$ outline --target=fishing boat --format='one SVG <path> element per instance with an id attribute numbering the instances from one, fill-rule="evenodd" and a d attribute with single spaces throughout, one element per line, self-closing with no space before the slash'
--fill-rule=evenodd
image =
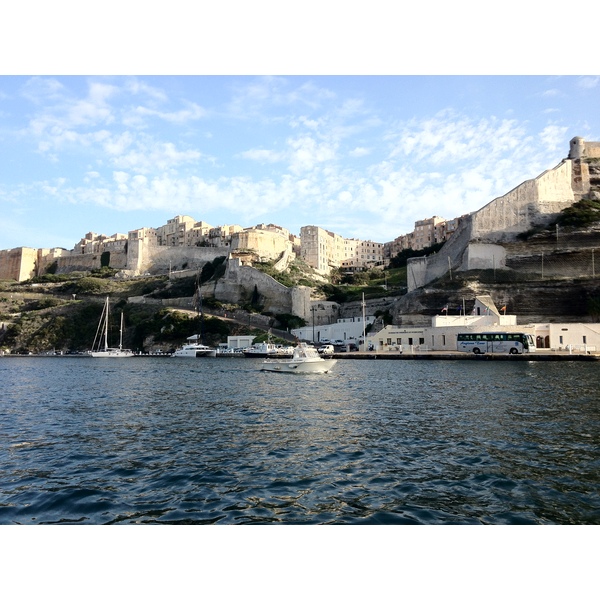
<path id="1" fill-rule="evenodd" d="M 106 299 L 94 341 L 92 349 L 89 353 L 93 358 L 123 358 L 135 356 L 130 349 L 123 349 L 122 345 L 123 335 L 123 313 L 121 312 L 119 348 L 109 347 L 108 340 L 109 315 L 110 311 L 109 302 L 109 296 Z"/>
<path id="2" fill-rule="evenodd" d="M 292 358 L 288 360 L 267 359 L 262 362 L 261 367 L 261 371 L 288 373 L 329 373 L 338 361 L 335 359 L 325 359 L 320 356 L 315 348 L 304 343 L 300 343 L 294 348 Z"/>

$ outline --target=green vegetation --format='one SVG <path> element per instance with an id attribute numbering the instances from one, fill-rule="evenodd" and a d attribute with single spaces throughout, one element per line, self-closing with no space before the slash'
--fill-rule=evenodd
<path id="1" fill-rule="evenodd" d="M 288 330 L 300 328 L 306 326 L 307 322 L 303 318 L 290 314 L 285 313 L 283 314 L 279 314 L 275 316 L 279 324 L 281 329 Z"/>
<path id="2" fill-rule="evenodd" d="M 557 225 L 575 227 L 586 227 L 596 222 L 600 221 L 600 200 L 594 199 L 582 199 L 562 211 L 556 221 Z"/>
<path id="3" fill-rule="evenodd" d="M 217 343 L 229 335 L 229 328 L 226 323 L 217 318 L 205 317 L 202 323 L 202 317 L 192 316 L 188 314 L 167 309 L 163 309 L 153 315 L 152 319 L 144 326 L 144 331 L 145 335 L 153 335 L 155 342 L 170 342 L 177 344 L 188 337 L 197 334 L 203 333 L 205 340 L 211 344 L 215 343 L 213 338 L 217 337 Z"/>
<path id="4" fill-rule="evenodd" d="M 175 279 L 171 281 L 167 279 L 154 291 L 146 295 L 152 298 L 161 299 L 187 297 L 191 297 L 196 293 L 197 285 L 197 280 L 196 276 L 184 277 L 186 278 Z"/>

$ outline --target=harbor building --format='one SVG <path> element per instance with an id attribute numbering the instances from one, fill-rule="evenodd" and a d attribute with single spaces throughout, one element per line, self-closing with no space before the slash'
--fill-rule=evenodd
<path id="1" fill-rule="evenodd" d="M 457 333 L 510 332 L 520 332 L 530 334 L 535 338 L 537 348 L 559 351 L 595 352 L 600 350 L 600 323 L 550 323 L 518 324 L 516 315 L 505 315 L 505 307 L 498 309 L 490 296 L 477 296 L 470 314 L 449 315 L 449 305 L 441 309 L 442 314 L 433 317 L 430 327 L 413 327 L 389 325 L 373 335 L 367 336 L 367 347 L 377 351 L 396 351 L 401 352 L 424 351 L 457 351 Z"/>
<path id="2" fill-rule="evenodd" d="M 337 319 L 336 322 L 324 325 L 307 325 L 301 328 L 291 330 L 291 333 L 301 340 L 317 343 L 330 343 L 336 340 L 347 342 L 354 342 L 358 344 L 358 340 L 362 338 L 364 329 L 375 321 L 375 316 L 366 316 L 363 322 L 363 317 L 354 317 Z"/>

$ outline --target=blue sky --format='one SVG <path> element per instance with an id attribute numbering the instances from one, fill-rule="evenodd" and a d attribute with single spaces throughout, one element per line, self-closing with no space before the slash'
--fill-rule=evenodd
<path id="1" fill-rule="evenodd" d="M 600 77 L 593 74 L 556 75 L 544 65 L 540 75 L 481 75 L 479 65 L 467 64 L 466 75 L 443 74 L 448 65 L 431 70 L 430 63 L 417 63 L 414 72 L 395 72 L 384 62 L 381 75 L 351 74 L 352 67 L 328 68 L 343 75 L 319 74 L 319 56 L 312 55 L 307 62 L 291 62 L 287 75 L 269 75 L 282 70 L 281 64 L 244 65 L 232 75 L 232 62 L 197 75 L 152 75 L 148 63 L 120 65 L 126 71 L 142 75 L 119 74 L 119 56 L 87 67 L 67 62 L 67 67 L 54 70 L 52 60 L 37 70 L 35 59 L 0 76 L 0 249 L 22 246 L 71 248 L 88 230 L 109 235 L 142 227 L 158 227 L 177 214 L 186 214 L 214 225 L 276 223 L 298 234 L 302 225 L 318 225 L 347 237 L 386 242 L 413 229 L 414 221 L 435 215 L 449 219 L 475 210 L 524 181 L 556 165 L 567 156 L 569 140 L 576 135 L 600 141 Z M 179 72 L 194 73 L 188 60 Z"/>

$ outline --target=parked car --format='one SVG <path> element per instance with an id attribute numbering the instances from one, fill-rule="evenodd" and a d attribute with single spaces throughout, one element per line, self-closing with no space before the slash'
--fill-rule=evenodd
<path id="1" fill-rule="evenodd" d="M 335 346 L 345 346 L 346 342 L 343 340 L 341 340 L 337 339 L 339 340 L 334 340 L 330 343 L 333 344 Z"/>
<path id="2" fill-rule="evenodd" d="M 331 340 L 327 338 L 322 338 L 320 341 L 321 344 L 330 344 L 331 342 Z"/>
<path id="3" fill-rule="evenodd" d="M 319 353 L 325 355 L 330 355 L 334 353 L 334 349 L 333 345 L 328 344 L 320 347 L 318 350 Z"/>

